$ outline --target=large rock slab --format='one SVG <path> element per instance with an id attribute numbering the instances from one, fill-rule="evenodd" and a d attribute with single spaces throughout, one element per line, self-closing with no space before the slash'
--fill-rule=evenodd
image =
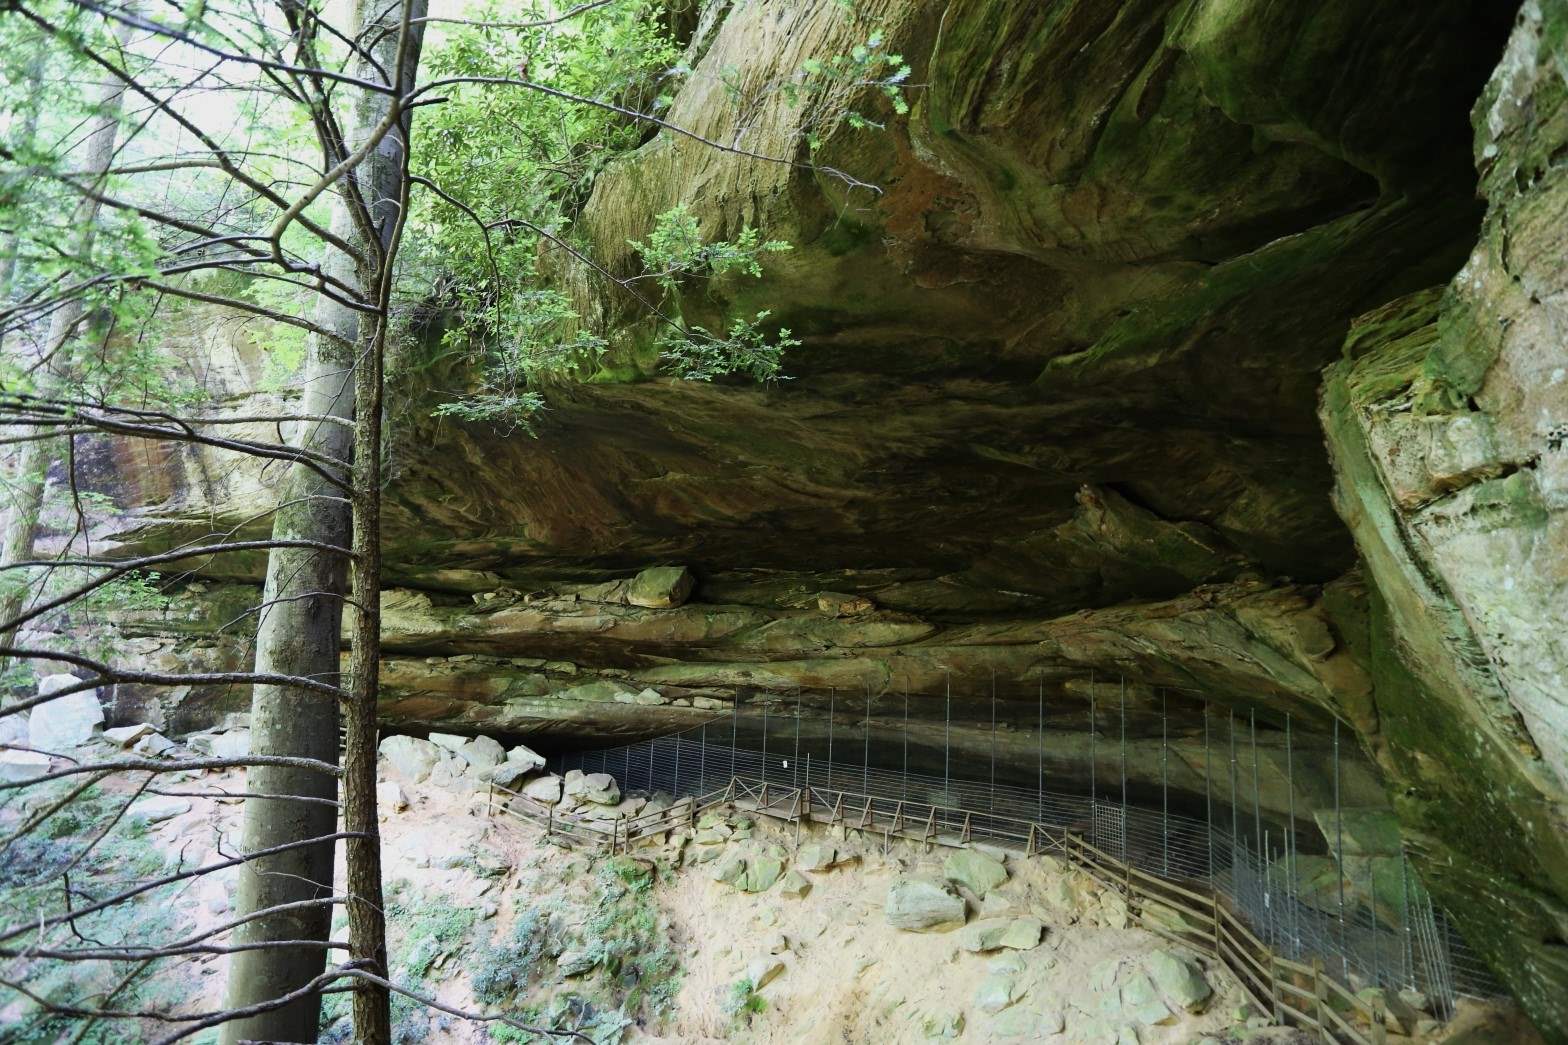
<path id="1" fill-rule="evenodd" d="M 619 785 L 608 773 L 595 773 L 585 774 L 578 770 L 569 770 L 564 779 L 564 796 L 569 799 L 576 799 L 582 802 L 604 805 L 616 805 L 622 800 Z"/>
<path id="2" fill-rule="evenodd" d="M 978 898 L 983 899 L 993 889 L 1007 881 L 1008 873 L 1002 862 L 991 855 L 975 849 L 965 849 L 951 853 L 944 862 L 943 871 L 948 879 L 967 889 Z"/>
<path id="3" fill-rule="evenodd" d="M 385 762 L 389 775 L 406 784 L 416 784 L 425 782 L 442 759 L 442 749 L 427 740 L 404 735 L 394 735 L 383 738 L 378 749 L 381 759 Z"/>
<path id="4" fill-rule="evenodd" d="M 1167 1000 L 1190 1013 L 1201 1012 L 1214 991 L 1196 961 L 1168 950 L 1158 950 L 1144 958 L 1143 966 L 1157 990 Z"/>
<path id="5" fill-rule="evenodd" d="M 54 752 L 74 748 L 88 742 L 105 720 L 95 688 L 64 695 L 32 707 L 28 717 L 29 746 L 44 752 Z M 69 674 L 60 673 L 46 676 L 39 681 L 37 693 L 42 698 L 79 684 L 81 680 Z"/>
<path id="6" fill-rule="evenodd" d="M 884 910 L 887 923 L 895 928 L 920 932 L 944 932 L 963 926 L 965 918 L 965 902 L 947 882 L 930 876 L 906 875 L 895 880 L 888 889 Z"/>
<path id="7" fill-rule="evenodd" d="M 670 608 L 682 605 L 691 593 L 695 585 L 695 580 L 685 566 L 662 566 L 643 570 L 633 578 L 627 588 L 626 600 L 630 605 L 647 608 Z"/>

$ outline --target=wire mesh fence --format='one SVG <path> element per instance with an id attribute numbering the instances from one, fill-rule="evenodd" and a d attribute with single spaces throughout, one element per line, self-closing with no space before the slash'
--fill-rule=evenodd
<path id="1" fill-rule="evenodd" d="M 628 791 L 693 797 L 724 789 L 733 778 L 784 788 L 856 794 L 889 816 L 899 802 L 928 808 L 934 834 L 965 835 L 1018 849 L 1028 848 L 1033 828 L 1075 833 L 1103 852 L 1149 874 L 1211 887 L 1275 954 L 1300 962 L 1318 961 L 1347 984 L 1421 992 L 1442 1019 L 1452 1016 L 1458 996 L 1493 997 L 1504 992 L 1429 895 L 1403 856 L 1365 862 L 1367 876 L 1397 865 L 1399 901 L 1389 910 L 1381 883 L 1353 881 L 1359 869 L 1342 859 L 1343 847 L 1330 847 L 1337 888 L 1310 890 L 1303 887 L 1297 832 L 1264 827 L 1260 813 L 1244 826 L 1239 801 L 1230 804 L 1229 823 L 1216 822 L 1212 804 L 1205 820 L 1173 812 L 1163 787 L 1158 809 L 1125 801 L 1123 795 L 1079 794 L 998 781 L 993 767 L 984 781 L 954 774 L 951 758 L 943 757 L 943 775 L 909 770 L 907 735 L 891 729 L 873 745 L 869 723 L 862 731 L 802 739 L 796 716 L 737 714 L 677 733 L 613 748 L 566 753 L 552 758 L 552 769 L 609 773 Z M 1233 780 L 1246 784 L 1232 762 Z"/>

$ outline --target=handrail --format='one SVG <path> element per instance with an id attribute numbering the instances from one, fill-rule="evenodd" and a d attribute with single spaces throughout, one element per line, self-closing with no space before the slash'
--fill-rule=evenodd
<path id="1" fill-rule="evenodd" d="M 608 821 L 608 836 L 602 822 L 556 812 L 555 808 L 503 787 L 492 787 L 490 810 L 495 811 L 495 794 L 508 796 L 501 809 L 528 823 L 614 851 L 625 851 L 638 842 L 682 824 L 695 825 L 698 815 L 714 807 L 746 802 L 748 811 L 795 823 L 817 820 L 825 813 L 827 823 L 939 845 L 970 848 L 976 836 L 1022 844 L 1025 857 L 1056 851 L 1107 889 L 1125 896 L 1129 917 L 1163 938 L 1202 948 L 1232 971 L 1251 1001 L 1280 1019 L 1317 1032 L 1323 1042 L 1353 1045 L 1379 1045 L 1385 1040 L 1381 1010 L 1324 972 L 1321 961 L 1308 966 L 1275 954 L 1223 901 L 1222 893 L 1161 877 L 1098 848 L 1079 831 L 1011 817 L 817 786 L 789 787 L 732 774 L 723 787 L 702 796 L 690 796 L 664 809 Z M 1188 929 L 1164 927 L 1143 909 L 1149 901 L 1195 923 Z M 1281 989 L 1311 1002 L 1305 1010 L 1282 1000 Z M 1282 979 L 1279 973 L 1311 980 L 1311 988 Z M 877 810 L 875 802 L 893 803 L 892 813 Z M 1365 1029 L 1348 1019 L 1342 1008 L 1366 1023 Z M 943 828 L 957 828 L 956 834 L 939 831 L 939 815 Z"/>

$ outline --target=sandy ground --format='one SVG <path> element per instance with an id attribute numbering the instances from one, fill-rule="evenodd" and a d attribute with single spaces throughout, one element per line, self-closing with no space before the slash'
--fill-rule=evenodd
<path id="1" fill-rule="evenodd" d="M 889 883 L 902 872 L 938 873 L 949 851 L 896 842 L 884 853 L 880 840 L 836 840 L 822 828 L 800 840 L 828 842 L 859 857 L 829 871 L 805 872 L 813 887 L 803 899 L 786 898 L 776 889 L 752 895 L 711 879 L 712 864 L 697 864 L 698 844 L 687 845 L 687 866 L 662 878 L 652 895 L 668 940 L 680 956 L 682 979 L 675 1006 L 662 1028 L 629 1028 L 626 1040 L 656 1042 L 720 1041 L 834 1043 L 924 1041 L 923 1023 L 930 1014 L 963 1014 L 962 1042 L 1001 1041 L 999 1016 L 986 1015 L 975 1003 L 976 990 L 1002 955 L 1016 954 L 1016 979 L 1023 991 L 1012 1007 L 1062 1015 L 1066 1026 L 1060 1035 L 1004 1039 L 1067 1042 L 1116 1041 L 1093 1021 L 1098 996 L 1090 972 L 1113 958 L 1132 961 L 1171 944 L 1141 929 L 1113 927 L 1092 880 L 1048 861 L 1009 856 L 1010 879 L 983 901 L 970 900 L 969 917 L 1033 915 L 1048 927 L 1043 942 L 1035 950 L 976 954 L 961 949 L 959 933 L 911 933 L 888 927 L 882 910 Z M 485 816 L 482 801 L 428 787 L 407 788 L 408 809 L 383 812 L 385 882 L 404 881 L 422 897 L 440 897 L 479 914 L 468 951 L 442 958 L 426 981 L 444 1003 L 475 1009 L 468 978 L 474 949 L 507 931 L 513 912 L 552 898 L 569 909 L 591 902 L 593 859 L 549 845 L 531 827 Z M 152 826 L 151 836 L 192 864 L 213 862 L 236 850 L 242 807 L 237 800 L 193 798 L 190 811 Z M 1177 1045 L 1234 1029 L 1242 995 L 1227 971 L 1192 953 L 1216 993 L 1202 1013 L 1139 1029 L 1140 1045 Z M 202 928 L 228 920 L 233 871 L 190 884 L 174 901 Z M 786 969 L 758 992 L 766 1006 L 748 1019 L 725 1010 L 734 983 L 744 977 L 749 963 L 777 948 Z M 224 962 L 216 956 L 194 959 L 192 1009 L 217 1005 L 222 998 Z M 451 1019 L 432 1025 L 428 1041 L 485 1042 L 485 1027 Z M 748 846 L 775 845 L 791 858 L 797 846 L 794 828 L 762 821 Z M 456 857 L 475 847 L 510 867 L 505 874 L 482 878 Z M 242 776 L 207 774 L 182 789 L 242 789 Z M 547 961 L 535 998 L 569 987 Z M 395 948 L 406 926 L 388 925 Z"/>
<path id="2" fill-rule="evenodd" d="M 659 896 L 681 939 L 701 942 L 688 948 L 678 1014 L 667 1040 L 827 1043 L 925 1041 L 922 1023 L 928 1013 L 964 1013 L 963 1042 L 1002 1040 L 991 1029 L 997 1019 L 974 1007 L 975 991 L 1000 959 L 1015 954 L 1023 993 L 1014 1007 L 1064 1012 L 1065 1032 L 1039 1041 L 1088 1042 L 1086 1016 L 1074 1007 L 1075 1000 L 1092 1009 L 1085 985 L 1089 970 L 1107 959 L 1134 958 L 1171 945 L 1146 931 L 1105 927 L 1075 906 L 1063 910 L 1046 900 L 1058 875 L 1039 861 L 1008 859 L 1012 877 L 969 916 L 1034 915 L 1048 926 L 1044 941 L 1035 950 L 974 954 L 959 947 L 959 933 L 912 933 L 887 926 L 883 911 L 888 885 L 904 871 L 939 873 L 948 849 L 925 853 L 917 845 L 896 843 L 885 857 L 879 844 L 832 843 L 862 853 L 859 861 L 824 872 L 805 872 L 814 885 L 804 899 L 788 899 L 775 892 L 751 895 L 712 880 L 702 867 L 687 868 Z M 1186 1016 L 1169 1026 L 1139 1028 L 1142 1045 L 1187 1043 L 1232 1025 L 1241 991 L 1223 970 L 1204 969 L 1216 993 L 1203 1016 Z M 767 1007 L 746 1026 L 723 1012 L 723 999 L 751 960 L 765 954 L 780 933 L 788 944 L 785 972 L 759 991 Z M 1069 887 L 1081 903 L 1092 904 L 1097 891 L 1087 879 L 1069 873 Z M 783 831 L 776 836 L 788 849 L 793 847 L 793 832 Z M 834 841 L 820 829 L 813 840 Z"/>

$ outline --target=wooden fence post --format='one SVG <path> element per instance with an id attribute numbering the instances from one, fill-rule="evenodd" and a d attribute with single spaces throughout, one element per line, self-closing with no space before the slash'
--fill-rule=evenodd
<path id="1" fill-rule="evenodd" d="M 1323 961 L 1315 956 L 1311 961 L 1313 973 L 1312 983 L 1314 998 L 1314 1015 L 1320 1034 L 1325 1040 L 1330 1040 L 1327 1033 L 1328 1027 L 1324 1009 L 1327 998 L 1327 987 L 1323 978 Z"/>

